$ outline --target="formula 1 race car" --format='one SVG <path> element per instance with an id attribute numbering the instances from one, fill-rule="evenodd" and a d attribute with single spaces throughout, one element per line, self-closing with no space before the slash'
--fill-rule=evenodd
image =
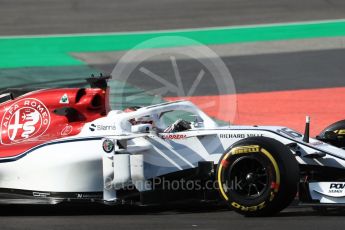
<path id="1" fill-rule="evenodd" d="M 286 207 L 297 197 L 301 204 L 315 206 L 336 206 L 345 204 L 345 155 L 343 135 L 345 128 L 344 121 L 330 126 L 315 139 L 309 137 L 309 121 L 304 135 L 286 127 L 268 126 L 239 126 L 231 125 L 222 127 L 189 101 L 170 102 L 144 107 L 135 107 L 125 111 L 110 110 L 108 99 L 107 77 L 89 78 L 90 88 L 38 90 L 21 95 L 8 91 L 0 96 L 1 139 L 0 152 L 0 204 L 56 204 L 66 202 L 99 202 L 107 204 L 128 204 L 147 205 L 189 200 L 222 201 L 241 214 L 248 216 L 273 215 Z"/>

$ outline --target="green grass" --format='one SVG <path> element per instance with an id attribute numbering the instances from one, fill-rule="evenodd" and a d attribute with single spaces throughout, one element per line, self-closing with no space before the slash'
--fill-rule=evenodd
<path id="1" fill-rule="evenodd" d="M 328 37 L 345 36 L 345 21 L 330 22 L 299 24 L 272 25 L 253 27 L 237 27 L 209 29 L 172 31 L 162 32 L 132 33 L 105 34 L 91 35 L 69 36 L 26 37 L 8 37 L 0 38 L 0 68 L 44 67 L 71 66 L 77 66 L 84 65 L 83 62 L 74 58 L 70 54 L 73 52 L 91 52 L 114 51 L 123 51 L 131 49 L 137 45 L 149 39 L 165 36 L 160 43 L 135 47 L 139 49 L 174 47 L 188 46 L 197 44 L 193 40 L 206 45 L 237 43 L 269 41 Z M 171 36 L 183 36 L 192 40 L 175 39 Z"/>

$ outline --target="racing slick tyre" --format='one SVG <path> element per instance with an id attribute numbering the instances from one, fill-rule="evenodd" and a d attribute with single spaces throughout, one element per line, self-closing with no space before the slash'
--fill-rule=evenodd
<path id="1" fill-rule="evenodd" d="M 345 148 L 345 120 L 341 120 L 339 121 L 334 123 L 325 128 L 316 138 L 322 141 L 323 141 L 340 148 Z"/>
<path id="2" fill-rule="evenodd" d="M 299 179 L 299 167 L 295 158 L 289 149 L 284 145 L 278 141 L 267 137 L 250 137 L 237 142 L 226 151 L 220 159 L 217 171 L 217 180 L 221 196 L 233 210 L 246 216 L 269 216 L 277 213 L 289 205 L 296 196 Z"/>

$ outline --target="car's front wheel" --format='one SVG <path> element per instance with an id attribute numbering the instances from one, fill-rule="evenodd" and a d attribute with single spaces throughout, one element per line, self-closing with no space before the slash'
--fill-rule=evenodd
<path id="1" fill-rule="evenodd" d="M 299 177 L 299 169 L 297 161 L 291 151 L 283 144 L 273 139 L 265 137 L 251 137 L 240 141 L 231 146 L 223 155 L 218 164 L 217 177 L 220 193 L 223 199 L 237 212 L 247 216 L 263 216 L 272 215 L 280 211 L 290 204 L 294 198 L 297 192 Z"/>

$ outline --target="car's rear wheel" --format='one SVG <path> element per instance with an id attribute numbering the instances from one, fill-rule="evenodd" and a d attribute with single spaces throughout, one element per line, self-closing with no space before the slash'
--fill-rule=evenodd
<path id="1" fill-rule="evenodd" d="M 223 199 L 237 212 L 249 216 L 263 216 L 272 215 L 280 211 L 290 204 L 296 195 L 299 178 L 299 169 L 297 161 L 290 150 L 283 144 L 273 139 L 264 137 L 251 137 L 237 142 L 226 151 L 220 160 L 218 166 L 217 177 L 220 193 Z"/>

